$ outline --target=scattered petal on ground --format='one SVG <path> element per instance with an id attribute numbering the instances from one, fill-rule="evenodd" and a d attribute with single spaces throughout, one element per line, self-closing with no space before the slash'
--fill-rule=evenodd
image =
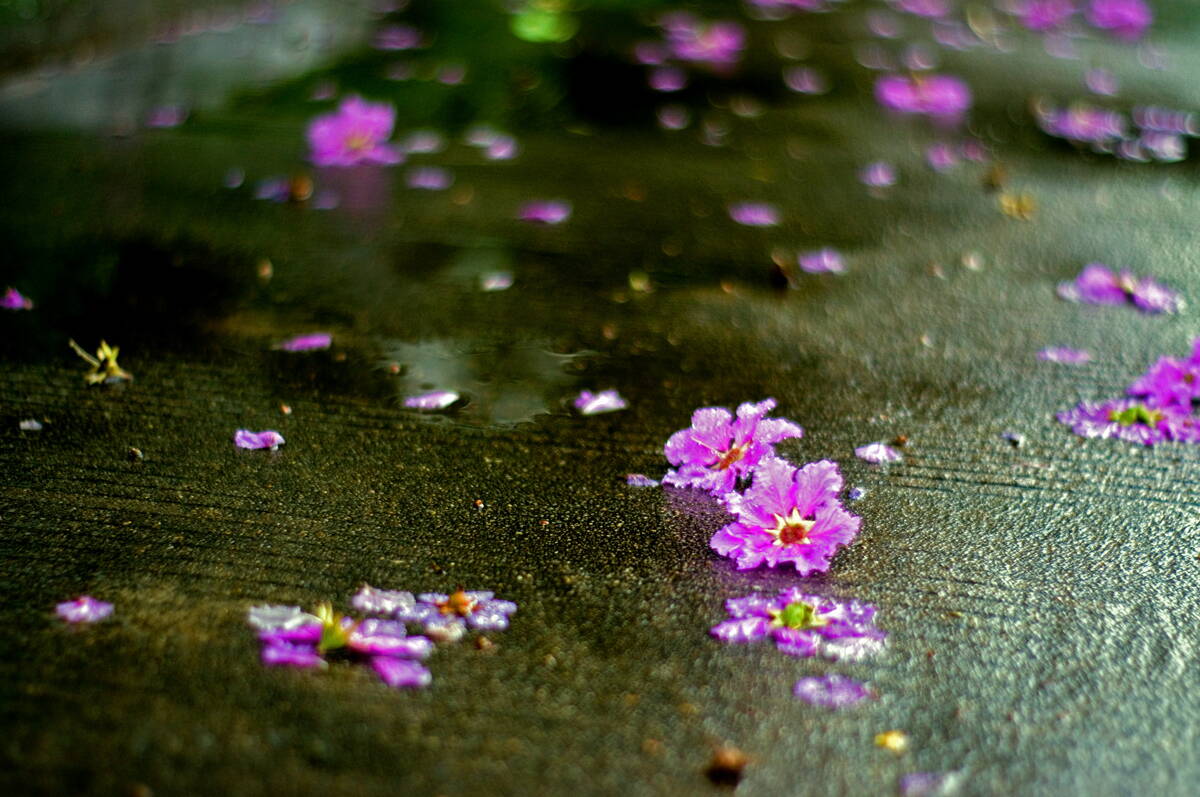
<path id="1" fill-rule="evenodd" d="M 404 406 L 411 409 L 430 410 L 443 410 L 451 406 L 461 398 L 460 394 L 454 391 L 440 390 L 406 397 L 403 402 Z"/>
<path id="2" fill-rule="evenodd" d="M 283 436 L 276 431 L 270 430 L 255 432 L 245 429 L 240 429 L 235 432 L 234 441 L 237 447 L 245 449 L 266 449 L 275 450 L 281 445 L 285 443 Z"/>
<path id="3" fill-rule="evenodd" d="M 311 333 L 296 336 L 281 342 L 275 348 L 289 352 L 302 352 L 327 349 L 332 345 L 332 335 L 328 333 Z"/>
<path id="4" fill-rule="evenodd" d="M 1041 350 L 1037 353 L 1037 359 L 1049 362 L 1071 365 L 1083 365 L 1093 360 L 1090 351 L 1059 346 L 1059 347 L 1048 347 Z"/>
<path id="5" fill-rule="evenodd" d="M 627 408 L 627 403 L 614 388 L 594 393 L 588 390 L 582 390 L 573 402 L 573 406 L 581 414 L 586 416 L 616 411 Z"/>
<path id="6" fill-rule="evenodd" d="M 881 442 L 874 442 L 855 449 L 855 455 L 862 460 L 875 464 L 883 464 L 901 461 L 904 457 L 899 451 Z"/>
<path id="7" fill-rule="evenodd" d="M 626 474 L 626 482 L 629 486 L 640 487 L 655 487 L 660 486 L 660 481 L 651 478 L 639 473 Z"/>
<path id="8" fill-rule="evenodd" d="M 830 709 L 846 708 L 872 696 L 872 692 L 865 684 L 838 674 L 832 674 L 820 677 L 805 677 L 797 681 L 794 687 L 794 696 L 808 703 Z"/>
<path id="9" fill-rule="evenodd" d="M 100 621 L 111 615 L 113 611 L 113 604 L 95 599 L 89 596 L 82 596 L 74 600 L 63 602 L 56 605 L 56 614 L 66 622 L 75 623 L 88 623 Z"/>

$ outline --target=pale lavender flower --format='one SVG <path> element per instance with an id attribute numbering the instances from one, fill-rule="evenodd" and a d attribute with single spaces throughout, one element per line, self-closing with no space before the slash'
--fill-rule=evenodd
<path id="1" fill-rule="evenodd" d="M 1020 24 L 1028 30 L 1040 32 L 1056 29 L 1065 24 L 1076 12 L 1075 0 L 1021 0 L 1016 5 L 1014 11 Z"/>
<path id="2" fill-rule="evenodd" d="M 812 95 L 818 95 L 826 93 L 829 89 L 828 81 L 822 73 L 813 68 L 804 66 L 794 66 L 783 69 L 783 80 L 788 89 L 796 93 Z"/>
<path id="3" fill-rule="evenodd" d="M 738 569 L 750 569 L 763 564 L 771 567 L 791 563 L 802 576 L 827 570 L 837 548 L 850 543 L 858 532 L 862 519 L 846 512 L 836 497 L 842 486 L 842 478 L 836 463 L 826 460 L 808 464 L 799 469 L 778 458 L 770 457 L 761 461 L 755 470 L 752 484 L 743 494 L 729 493 L 724 499 L 729 512 L 737 519 L 713 535 L 709 544 L 717 553 L 736 560 Z"/>
<path id="4" fill-rule="evenodd" d="M 376 656 L 371 658 L 371 666 L 384 682 L 389 686 L 395 688 L 425 688 L 432 682 L 432 674 L 427 668 L 415 661 L 385 656 Z"/>
<path id="5" fill-rule="evenodd" d="M 1115 438 L 1148 446 L 1167 440 L 1194 442 L 1198 439 L 1195 419 L 1178 409 L 1165 406 L 1154 406 L 1139 398 L 1119 398 L 1096 402 L 1085 401 L 1070 410 L 1058 413 L 1056 417 L 1061 422 L 1070 426 L 1077 435 L 1088 438 Z"/>
<path id="6" fill-rule="evenodd" d="M 560 200 L 540 200 L 529 202 L 521 206 L 518 212 L 518 218 L 523 221 L 548 225 L 555 225 L 563 222 L 570 218 L 572 211 L 571 203 Z"/>
<path id="7" fill-rule="evenodd" d="M 656 487 L 660 485 L 659 481 L 651 478 L 639 473 L 631 473 L 626 475 L 626 481 L 627 485 L 635 487 Z"/>
<path id="8" fill-rule="evenodd" d="M 404 139 L 400 146 L 406 152 L 410 154 L 431 154 L 441 152 L 445 147 L 445 139 L 439 132 L 431 130 L 418 130 L 411 133 Z"/>
<path id="9" fill-rule="evenodd" d="M 24 296 L 14 288 L 8 287 L 0 300 L 0 307 L 10 310 L 31 310 L 34 306 L 32 300 Z"/>
<path id="10" fill-rule="evenodd" d="M 879 189 L 894 186 L 897 180 L 895 169 L 891 164 L 885 161 L 876 161 L 868 164 L 859 171 L 859 181 L 868 187 Z"/>
<path id="11" fill-rule="evenodd" d="M 786 588 L 774 597 L 757 594 L 726 600 L 725 607 L 729 618 L 713 627 L 709 634 L 728 644 L 740 644 L 771 638 L 781 652 L 798 657 L 819 656 L 835 660 L 858 661 L 875 655 L 883 649 L 886 634 L 874 625 L 875 607 L 852 600 L 843 601 L 805 593 L 797 588 Z"/>
<path id="12" fill-rule="evenodd" d="M 44 425 L 35 419 L 25 419 L 18 422 L 20 431 L 41 431 Z"/>
<path id="13" fill-rule="evenodd" d="M 454 179 L 452 173 L 440 167 L 428 166 L 410 169 L 405 176 L 406 184 L 411 188 L 427 190 L 445 190 L 452 185 Z"/>
<path id="14" fill-rule="evenodd" d="M 945 797 L 955 792 L 961 781 L 961 772 L 915 772 L 900 776 L 898 783 L 898 790 L 901 797 Z"/>
<path id="15" fill-rule="evenodd" d="M 245 449 L 266 449 L 275 450 L 281 445 L 285 443 L 283 436 L 276 431 L 268 430 L 256 433 L 245 429 L 240 429 L 235 432 L 234 441 L 237 447 Z"/>
<path id="16" fill-rule="evenodd" d="M 818 250 L 803 252 L 798 255 L 797 261 L 800 269 L 808 273 L 829 273 L 840 274 L 845 273 L 846 269 L 843 257 L 837 250 L 827 247 Z"/>
<path id="17" fill-rule="evenodd" d="M 1140 39 L 1153 20 L 1153 12 L 1144 0 L 1090 0 L 1085 12 L 1086 21 L 1094 27 L 1105 31 L 1116 38 L 1131 42 Z"/>
<path id="18" fill-rule="evenodd" d="M 628 406 L 626 401 L 614 388 L 594 393 L 588 390 L 582 390 L 573 402 L 573 406 L 581 414 L 586 416 L 616 411 L 624 409 Z"/>
<path id="19" fill-rule="evenodd" d="M 378 30 L 373 41 L 373 47 L 378 50 L 391 51 L 399 51 L 417 48 L 423 46 L 423 36 L 419 30 L 411 26 L 399 24 L 384 27 Z"/>
<path id="20" fill-rule="evenodd" d="M 1037 359 L 1043 361 L 1069 365 L 1080 365 L 1088 363 L 1093 359 L 1091 353 L 1085 350 L 1062 346 L 1044 348 L 1037 353 Z"/>
<path id="21" fill-rule="evenodd" d="M 728 21 L 704 22 L 686 12 L 674 12 L 663 17 L 659 22 L 664 29 L 669 55 L 675 59 L 721 70 L 737 63 L 745 46 L 745 31 L 739 24 Z"/>
<path id="22" fill-rule="evenodd" d="M 690 122 L 691 118 L 690 112 L 684 107 L 679 105 L 667 105 L 658 109 L 657 114 L 657 118 L 660 126 L 667 130 L 680 130 L 686 128 Z"/>
<path id="23" fill-rule="evenodd" d="M 746 201 L 745 202 L 731 203 L 727 209 L 731 219 L 740 224 L 747 226 L 762 227 L 777 226 L 780 222 L 780 214 L 778 208 L 770 203 Z"/>
<path id="24" fill-rule="evenodd" d="M 509 135 L 500 135 L 484 149 L 484 155 L 488 160 L 497 161 L 511 160 L 519 154 L 519 147 L 516 139 Z"/>
<path id="25" fill-rule="evenodd" d="M 666 93 L 679 91 L 687 87 L 687 74 L 683 69 L 675 66 L 665 65 L 651 69 L 647 78 L 648 84 L 653 90 Z"/>
<path id="26" fill-rule="evenodd" d="M 66 622 L 75 623 L 90 623 L 102 620 L 111 615 L 113 611 L 113 604 L 99 600 L 89 596 L 82 596 L 74 600 L 63 602 L 56 605 L 56 614 Z"/>
<path id="27" fill-rule="evenodd" d="M 1183 308 L 1184 302 L 1178 294 L 1149 277 L 1138 277 L 1125 268 L 1117 272 L 1102 263 L 1089 263 L 1074 280 L 1060 283 L 1057 289 L 1059 297 L 1065 300 L 1093 304 L 1122 304 L 1131 303 L 1143 312 L 1152 313 L 1166 313 L 1177 312 Z"/>
<path id="28" fill-rule="evenodd" d="M 181 105 L 166 105 L 151 109 L 145 119 L 145 127 L 162 129 L 178 127 L 188 118 L 188 109 Z"/>
<path id="29" fill-rule="evenodd" d="M 377 614 L 392 615 L 399 611 L 410 611 L 416 606 L 416 600 L 411 592 L 403 591 L 383 590 L 364 584 L 360 590 L 351 599 L 351 604 L 355 609 L 368 614 Z"/>
<path id="30" fill-rule="evenodd" d="M 862 683 L 839 674 L 830 674 L 822 677 L 805 677 L 796 682 L 793 692 L 796 697 L 810 704 L 830 709 L 842 709 L 856 704 L 873 696 L 871 689 Z"/>
<path id="31" fill-rule="evenodd" d="M 450 64 L 440 68 L 436 77 L 437 82 L 446 85 L 459 85 L 463 83 L 467 74 L 467 69 L 465 65 L 459 64 Z"/>
<path id="32" fill-rule="evenodd" d="M 874 442 L 855 449 L 855 455 L 862 460 L 875 464 L 884 464 L 901 461 L 904 457 L 899 451 L 881 442 Z"/>
<path id="33" fill-rule="evenodd" d="M 900 11 L 923 17 L 936 19 L 946 16 L 951 9 L 947 0 L 891 0 L 891 5 Z"/>
<path id="34" fill-rule="evenodd" d="M 1050 106 L 1039 106 L 1037 110 L 1037 121 L 1040 128 L 1047 134 L 1073 142 L 1091 144 L 1094 148 L 1104 149 L 1127 137 L 1127 121 L 1124 115 L 1119 112 L 1100 108 L 1081 103 L 1077 103 L 1067 108 L 1060 109 Z"/>
<path id="35" fill-rule="evenodd" d="M 393 145 L 386 143 L 394 127 L 395 109 L 389 104 L 368 102 L 355 95 L 343 100 L 336 112 L 315 117 L 308 127 L 307 134 L 310 147 L 310 158 L 317 166 L 348 166 L 363 162 L 389 165 L 401 162 L 404 156 Z"/>
<path id="36" fill-rule="evenodd" d="M 1085 84 L 1092 93 L 1107 96 L 1114 96 L 1118 93 L 1119 87 L 1118 79 L 1111 71 L 1101 68 L 1092 68 L 1085 74 Z"/>
<path id="37" fill-rule="evenodd" d="M 892 74 L 880 76 L 875 85 L 875 97 L 884 108 L 903 113 L 927 115 L 939 120 L 952 121 L 959 119 L 971 105 L 971 94 L 966 82 L 954 76 L 933 74 L 908 76 Z"/>
<path id="38" fill-rule="evenodd" d="M 513 285 L 514 279 L 511 272 L 503 271 L 493 271 L 480 275 L 480 290 L 487 292 L 497 292 L 506 290 Z"/>
<path id="39" fill-rule="evenodd" d="M 1143 131 L 1151 131 L 1169 133 L 1194 137 L 1200 135 L 1200 127 L 1197 123 L 1196 113 L 1156 106 L 1138 106 L 1133 108 L 1132 115 L 1135 124 Z"/>
<path id="40" fill-rule="evenodd" d="M 959 154 L 955 148 L 945 142 L 935 142 L 926 149 L 926 162 L 934 171 L 945 172 L 957 166 L 960 160 Z"/>
<path id="41" fill-rule="evenodd" d="M 417 623 L 422 625 L 426 634 L 439 641 L 453 641 L 462 637 L 468 629 L 480 631 L 498 631 L 506 629 L 509 624 L 509 616 L 517 610 L 517 605 L 510 601 L 496 599 L 491 591 L 465 591 L 460 589 L 451 594 L 427 593 L 418 595 L 416 604 L 410 609 L 398 609 L 393 616 L 399 621 Z"/>
<path id="42" fill-rule="evenodd" d="M 332 335 L 328 333 L 309 333 L 293 337 L 279 343 L 274 348 L 289 352 L 303 352 L 327 349 L 332 345 Z"/>
<path id="43" fill-rule="evenodd" d="M 404 406 L 411 409 L 430 410 L 444 410 L 460 400 L 461 396 L 457 392 L 446 390 L 439 390 L 406 397 L 403 402 Z"/>
<path id="44" fill-rule="evenodd" d="M 698 409 L 693 414 L 691 427 L 674 433 L 665 444 L 664 455 L 674 467 L 663 479 L 665 484 L 676 487 L 691 487 L 722 495 L 734 489 L 739 478 L 748 477 L 763 458 L 774 457 L 774 445 L 784 440 L 803 437 L 803 429 L 790 421 L 765 417 L 777 404 L 772 397 L 756 404 L 746 402 L 738 407 L 736 421 L 727 409 L 714 407 Z"/>

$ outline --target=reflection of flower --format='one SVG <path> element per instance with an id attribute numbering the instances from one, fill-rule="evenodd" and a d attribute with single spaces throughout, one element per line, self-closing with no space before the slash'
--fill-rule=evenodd
<path id="1" fill-rule="evenodd" d="M 386 143 L 393 130 L 395 111 L 392 105 L 371 103 L 356 96 L 345 98 L 335 113 L 318 116 L 309 124 L 307 133 L 310 146 L 310 158 L 317 166 L 347 166 L 362 162 L 385 164 L 394 164 L 403 160 L 403 156 L 393 145 Z"/>
<path id="2" fill-rule="evenodd" d="M 762 595 L 754 595 L 726 600 L 725 607 L 730 618 L 713 627 L 709 633 L 724 643 L 746 643 L 770 637 L 782 652 L 799 657 L 821 656 L 830 659 L 855 661 L 874 655 L 882 649 L 887 634 L 874 625 L 875 607 L 855 601 L 842 601 L 804 593 L 796 588 L 786 588 L 773 598 Z"/>
<path id="3" fill-rule="evenodd" d="M 56 614 L 66 622 L 75 623 L 88 623 L 100 621 L 110 616 L 114 608 L 112 603 L 101 601 L 89 596 L 82 596 L 74 600 L 63 602 L 56 605 Z"/>
<path id="4" fill-rule="evenodd" d="M 393 615 L 397 620 L 420 623 L 427 634 L 435 639 L 449 641 L 459 639 L 468 629 L 483 631 L 497 631 L 507 629 L 509 622 L 509 616 L 517 610 L 517 605 L 510 601 L 495 599 L 492 591 L 465 591 L 460 589 L 451 594 L 429 593 L 418 595 L 416 603 L 410 608 L 401 607 Z"/>
<path id="5" fill-rule="evenodd" d="M 1066 300 L 1091 304 L 1122 304 L 1131 303 L 1143 312 L 1152 313 L 1165 313 L 1176 312 L 1184 307 L 1183 300 L 1178 294 L 1150 277 L 1138 277 L 1125 268 L 1116 273 L 1106 265 L 1099 263 L 1091 263 L 1086 266 L 1074 280 L 1060 283 L 1057 289 L 1058 296 Z"/>
<path id="6" fill-rule="evenodd" d="M 826 460 L 808 464 L 799 469 L 780 459 L 770 456 L 757 465 L 751 486 L 742 494 L 732 493 L 725 498 L 725 503 L 736 520 L 719 530 L 710 540 L 710 546 L 720 554 L 736 560 L 738 569 L 749 569 L 764 564 L 772 567 L 790 562 L 801 575 L 828 570 L 832 556 L 838 547 L 849 543 L 858 532 L 862 519 L 846 512 L 836 496 L 844 484 L 836 463 Z"/>
<path id="7" fill-rule="evenodd" d="M 774 456 L 774 444 L 790 438 L 803 437 L 803 429 L 791 421 L 764 417 L 776 406 L 775 399 L 769 398 L 756 404 L 744 403 L 738 407 L 736 421 L 726 408 L 713 407 L 697 409 L 693 414 L 691 427 L 674 433 L 665 444 L 664 453 L 669 462 L 677 468 L 668 472 L 663 481 L 670 486 L 704 489 L 720 496 L 733 490 L 738 479 L 749 476 L 762 459 Z"/>
<path id="8" fill-rule="evenodd" d="M 832 709 L 846 708 L 872 696 L 872 692 L 865 684 L 838 674 L 831 674 L 821 677 L 803 677 L 795 684 L 793 692 L 796 697 L 810 704 Z"/>

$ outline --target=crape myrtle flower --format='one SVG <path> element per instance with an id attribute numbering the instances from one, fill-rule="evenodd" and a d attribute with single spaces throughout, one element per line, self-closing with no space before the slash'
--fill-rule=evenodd
<path id="1" fill-rule="evenodd" d="M 889 73 L 878 78 L 875 85 L 875 96 L 880 105 L 887 109 L 903 113 L 927 115 L 939 120 L 950 121 L 959 119 L 971 105 L 971 94 L 967 85 L 962 79 L 949 75 L 927 74 L 908 76 Z"/>
<path id="2" fill-rule="evenodd" d="M 824 74 L 810 67 L 800 66 L 788 67 L 783 70 L 783 80 L 788 89 L 796 93 L 812 95 L 818 95 L 826 93 L 829 89 L 829 84 Z"/>
<path id="3" fill-rule="evenodd" d="M 1060 283 L 1057 289 L 1058 296 L 1065 300 L 1091 304 L 1122 304 L 1131 303 L 1144 313 L 1168 313 L 1180 311 L 1185 306 L 1182 298 L 1175 292 L 1150 277 L 1138 277 L 1126 268 L 1116 272 L 1102 263 L 1089 263 L 1074 280 Z"/>
<path id="4" fill-rule="evenodd" d="M 942 797 L 954 793 L 962 782 L 962 772 L 915 772 L 902 775 L 898 781 L 898 791 L 901 797 Z"/>
<path id="5" fill-rule="evenodd" d="M 770 203 L 748 201 L 729 204 L 727 210 L 732 220 L 745 226 L 762 227 L 777 226 L 780 222 L 780 214 L 778 208 Z"/>
<path id="6" fill-rule="evenodd" d="M 0 307 L 11 310 L 29 310 L 33 308 L 33 304 L 32 300 L 24 296 L 14 288 L 8 287 L 0 300 Z"/>
<path id="7" fill-rule="evenodd" d="M 1169 357 L 1160 358 L 1142 375 L 1137 378 L 1127 389 L 1127 395 L 1141 397 L 1153 406 L 1168 407 L 1183 413 L 1191 413 L 1196 399 L 1200 399 L 1200 358 L 1195 350 L 1193 355 L 1185 360 Z"/>
<path id="8" fill-rule="evenodd" d="M 496 599 L 491 591 L 466 591 L 459 589 L 452 594 L 426 593 L 418 595 L 412 608 L 400 608 L 392 614 L 396 620 L 421 624 L 428 636 L 439 641 L 454 641 L 461 638 L 468 630 L 489 631 L 505 630 L 509 624 L 509 616 L 517 610 L 517 605 L 510 601 Z"/>
<path id="9" fill-rule="evenodd" d="M 272 430 L 267 430 L 260 432 L 255 432 L 245 429 L 237 429 L 234 438 L 235 445 L 239 448 L 248 449 L 264 449 L 277 450 L 279 446 L 287 442 L 279 432 Z"/>
<path id="10" fill-rule="evenodd" d="M 855 601 L 844 601 L 808 594 L 797 588 L 786 588 L 774 598 L 759 594 L 726 600 L 725 607 L 730 618 L 711 628 L 710 634 L 725 643 L 737 644 L 771 638 L 781 652 L 799 657 L 819 656 L 835 660 L 858 661 L 877 654 L 883 647 L 886 634 L 874 625 L 875 607 Z"/>
<path id="11" fill-rule="evenodd" d="M 334 613 L 329 604 L 322 604 L 314 614 L 306 614 L 297 607 L 266 606 L 251 608 L 247 621 L 259 630 L 258 637 L 263 643 L 261 659 L 265 665 L 307 668 L 325 667 L 329 656 L 342 654 L 368 662 L 384 682 L 393 687 L 425 687 L 432 681 L 430 672 L 415 660 L 425 658 L 433 651 L 433 643 L 424 636 L 408 636 L 403 621 L 372 619 L 359 621 Z"/>
<path id="12" fill-rule="evenodd" d="M 899 451 L 881 442 L 875 442 L 855 448 L 855 455 L 862 460 L 875 464 L 884 464 L 901 461 L 903 457 Z"/>
<path id="13" fill-rule="evenodd" d="M 736 560 L 738 570 L 750 569 L 763 564 L 773 567 L 791 563 L 800 575 L 826 571 L 837 548 L 852 541 L 859 531 L 861 519 L 845 511 L 836 496 L 844 484 L 836 463 L 826 460 L 808 464 L 799 469 L 776 457 L 762 459 L 755 470 L 751 486 L 743 494 L 729 493 L 724 499 L 727 509 L 737 519 L 713 534 L 709 544 L 717 553 Z"/>
<path id="14" fill-rule="evenodd" d="M 1013 10 L 1019 23 L 1028 30 L 1039 32 L 1057 29 L 1066 23 L 1076 12 L 1075 0 L 1020 0 Z"/>
<path id="15" fill-rule="evenodd" d="M 1043 361 L 1069 365 L 1080 365 L 1088 363 L 1093 359 L 1091 353 L 1085 350 L 1062 346 L 1044 348 L 1037 353 L 1037 359 Z"/>
<path id="16" fill-rule="evenodd" d="M 1130 42 L 1140 39 L 1153 20 L 1153 12 L 1144 0 L 1090 0 L 1084 13 L 1086 21 L 1097 29 L 1103 30 L 1116 38 Z"/>
<path id="17" fill-rule="evenodd" d="M 328 333 L 310 333 L 292 337 L 276 345 L 276 349 L 289 352 L 302 352 L 327 349 L 332 345 L 332 335 Z"/>
<path id="18" fill-rule="evenodd" d="M 616 411 L 625 409 L 628 405 L 625 399 L 621 397 L 615 389 L 609 389 L 594 393 L 588 390 L 582 390 L 573 402 L 575 409 L 582 415 L 586 416 Z"/>
<path id="19" fill-rule="evenodd" d="M 55 610 L 57 615 L 66 622 L 73 623 L 90 623 L 102 620 L 111 615 L 113 611 L 113 604 L 96 599 L 86 595 L 70 601 L 58 603 Z"/>
<path id="20" fill-rule="evenodd" d="M 891 164 L 885 161 L 876 161 L 865 166 L 859 173 L 859 181 L 870 188 L 885 188 L 893 186 L 897 180 L 895 169 Z"/>
<path id="21" fill-rule="evenodd" d="M 121 368 L 117 362 L 119 347 L 110 346 L 105 340 L 101 341 L 94 357 L 80 347 L 73 339 L 69 339 L 68 343 L 75 353 L 91 366 L 91 370 L 84 374 L 84 380 L 89 385 L 117 384 L 118 383 L 132 381 L 133 375 Z"/>
<path id="22" fill-rule="evenodd" d="M 835 249 L 827 247 L 812 251 L 799 253 L 797 260 L 799 267 L 807 273 L 829 273 L 840 274 L 845 273 L 846 267 L 842 255 Z"/>
<path id="23" fill-rule="evenodd" d="M 396 110 L 392 105 L 384 103 L 370 103 L 357 96 L 351 96 L 344 99 L 335 112 L 316 117 L 308 124 L 307 135 L 310 147 L 310 158 L 317 166 L 348 166 L 363 162 L 389 165 L 401 162 L 405 158 L 394 145 L 387 143 L 393 131 Z"/>
<path id="24" fill-rule="evenodd" d="M 450 187 L 454 181 L 452 173 L 445 169 L 433 166 L 427 166 L 410 169 L 405 176 L 406 184 L 411 188 L 429 190 L 444 190 Z"/>
<path id="25" fill-rule="evenodd" d="M 665 484 L 676 487 L 691 487 L 722 495 L 733 490 L 739 478 L 748 477 L 763 458 L 774 456 L 774 444 L 784 440 L 803 437 L 803 429 L 790 421 L 765 417 L 777 404 L 772 397 L 756 404 L 747 402 L 738 407 L 736 420 L 726 408 L 714 407 L 697 409 L 693 414 L 691 427 L 674 433 L 664 445 L 664 455 L 675 468 L 667 472 L 663 480 Z"/>
<path id="26" fill-rule="evenodd" d="M 1128 135 L 1127 119 L 1123 113 L 1082 103 L 1076 103 L 1061 109 L 1045 103 L 1039 103 L 1035 108 L 1038 126 L 1046 134 L 1080 144 L 1091 144 L 1094 150 L 1107 151 L 1116 143 L 1125 140 Z"/>
<path id="27" fill-rule="evenodd" d="M 796 697 L 810 704 L 830 709 L 839 709 L 848 707 L 873 696 L 872 690 L 863 683 L 839 674 L 830 674 L 822 677 L 805 677 L 796 682 L 793 692 Z"/>
<path id="28" fill-rule="evenodd" d="M 947 0 L 891 0 L 891 5 L 898 10 L 918 16 L 935 19 L 946 16 L 950 10 L 950 6 Z"/>
<path id="29" fill-rule="evenodd" d="M 661 18 L 660 23 L 664 30 L 669 55 L 678 60 L 717 69 L 727 68 L 738 63 L 745 45 L 745 31 L 740 24 L 729 21 L 704 22 L 687 12 L 673 12 Z"/>
<path id="30" fill-rule="evenodd" d="M 1156 406 L 1145 400 L 1137 398 L 1117 398 L 1096 402 L 1083 401 L 1074 408 L 1056 414 L 1059 421 L 1070 426 L 1077 435 L 1088 438 L 1116 438 L 1129 442 L 1150 445 L 1169 440 L 1195 442 L 1199 440 L 1195 419 L 1184 411 L 1168 406 Z"/>
<path id="31" fill-rule="evenodd" d="M 555 225 L 563 222 L 570 218 L 572 211 L 571 203 L 560 200 L 540 200 L 526 203 L 518 210 L 518 218 L 523 221 L 548 225 Z"/>

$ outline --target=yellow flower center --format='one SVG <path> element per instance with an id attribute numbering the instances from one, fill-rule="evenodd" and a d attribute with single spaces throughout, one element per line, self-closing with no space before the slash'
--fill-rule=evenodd
<path id="1" fill-rule="evenodd" d="M 802 517 L 798 508 L 793 508 L 789 516 L 774 515 L 776 522 L 775 528 L 768 530 L 775 538 L 775 545 L 781 546 L 796 544 L 810 543 L 809 534 L 815 523 L 815 519 Z"/>

